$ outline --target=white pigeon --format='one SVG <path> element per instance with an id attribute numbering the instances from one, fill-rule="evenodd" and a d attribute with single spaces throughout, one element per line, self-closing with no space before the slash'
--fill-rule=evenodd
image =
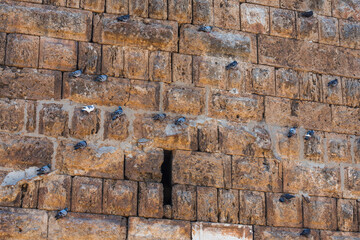
<path id="1" fill-rule="evenodd" d="M 87 105 L 89 106 L 84 106 L 82 109 L 82 111 L 85 111 L 89 113 L 95 110 L 95 109 L 94 105 Z"/>

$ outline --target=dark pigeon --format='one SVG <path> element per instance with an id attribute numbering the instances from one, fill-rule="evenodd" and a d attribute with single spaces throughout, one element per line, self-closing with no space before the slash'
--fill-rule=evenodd
<path id="1" fill-rule="evenodd" d="M 117 21 L 123 22 L 127 22 L 130 18 L 130 15 L 122 15 L 124 16 L 117 17 Z"/>
<path id="2" fill-rule="evenodd" d="M 179 118 L 175 121 L 175 125 L 182 125 L 186 120 L 186 118 L 185 117 L 181 117 Z"/>
<path id="3" fill-rule="evenodd" d="M 281 195 L 281 196 L 279 200 L 281 202 L 285 202 L 286 200 L 290 200 L 291 198 L 295 198 L 295 196 L 290 194 L 285 194 Z"/>
<path id="4" fill-rule="evenodd" d="M 111 114 L 112 120 L 116 120 L 118 118 L 122 115 L 123 115 L 123 110 L 121 106 L 119 106 L 117 110 L 112 113 Z"/>
<path id="5" fill-rule="evenodd" d="M 314 131 L 313 130 L 309 130 L 306 134 L 304 138 L 306 140 L 308 140 L 314 135 Z"/>
<path id="6" fill-rule="evenodd" d="M 305 229 L 299 234 L 302 236 L 308 237 L 310 234 L 311 230 L 309 229 Z"/>
<path id="7" fill-rule="evenodd" d="M 290 138 L 296 134 L 296 129 L 297 128 L 294 127 L 290 128 L 290 129 L 287 136 L 289 137 L 287 138 Z"/>
<path id="8" fill-rule="evenodd" d="M 161 121 L 165 119 L 166 118 L 166 114 L 164 113 L 160 113 L 158 114 L 157 114 L 152 117 L 153 119 L 153 120 L 157 121 Z"/>
<path id="9" fill-rule="evenodd" d="M 108 76 L 106 75 L 100 75 L 96 77 L 95 80 L 95 81 L 100 82 L 105 82 L 108 78 Z"/>
<path id="10" fill-rule="evenodd" d="M 56 220 L 57 220 L 66 216 L 67 216 L 68 212 L 68 208 L 66 208 L 64 209 L 59 211 L 55 216 Z"/>
<path id="11" fill-rule="evenodd" d="M 87 146 L 87 142 L 85 141 L 81 141 L 79 142 L 74 146 L 74 150 L 82 149 L 86 147 Z"/>
<path id="12" fill-rule="evenodd" d="M 309 17 L 313 16 L 313 11 L 304 11 L 306 12 L 302 12 L 301 15 L 303 17 L 309 18 Z"/>
<path id="13" fill-rule="evenodd" d="M 198 31 L 207 32 L 205 33 L 210 33 L 212 31 L 213 27 L 211 26 L 201 26 L 198 30 Z"/>
<path id="14" fill-rule="evenodd" d="M 338 84 L 338 79 L 335 79 L 329 82 L 328 83 L 328 87 L 336 87 Z"/>
<path id="15" fill-rule="evenodd" d="M 227 69 L 225 70 L 234 69 L 238 64 L 238 62 L 236 61 L 234 61 L 232 62 L 225 67 Z"/>
<path id="16" fill-rule="evenodd" d="M 51 172 L 51 165 L 49 164 L 47 165 L 42 167 L 37 170 L 37 175 L 43 175 L 47 174 Z"/>
<path id="17" fill-rule="evenodd" d="M 70 77 L 75 77 L 76 78 L 82 75 L 82 71 L 81 70 L 77 70 L 75 71 L 70 73 L 69 76 Z"/>

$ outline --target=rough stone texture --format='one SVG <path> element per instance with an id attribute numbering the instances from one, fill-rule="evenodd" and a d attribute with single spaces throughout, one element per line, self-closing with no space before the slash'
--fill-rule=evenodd
<path id="1" fill-rule="evenodd" d="M 57 164 L 61 172 L 66 174 L 108 178 L 123 179 L 124 173 L 123 174 L 124 159 L 123 152 L 120 148 L 111 145 L 103 144 L 95 145 L 87 140 L 88 146 L 84 149 L 74 150 L 74 145 L 78 142 L 67 140 L 59 142 L 56 159 Z"/>
<path id="2" fill-rule="evenodd" d="M 213 0 L 193 0 L 193 24 L 200 24 L 209 25 L 213 25 L 214 16 L 213 11 L 214 7 L 213 4 Z"/>
<path id="3" fill-rule="evenodd" d="M 327 141 L 327 155 L 330 161 L 351 163 L 352 161 L 351 152 L 350 139 L 347 135 L 331 133 L 327 133 L 326 135 Z"/>
<path id="4" fill-rule="evenodd" d="M 239 221 L 239 192 L 238 190 L 228 189 L 219 189 L 218 192 L 218 204 L 219 222 L 230 223 L 238 223 Z"/>
<path id="5" fill-rule="evenodd" d="M 43 70 L 29 69 L 22 69 L 10 68 L 6 67 L 4 68 L 0 68 L 0 97 L 7 98 L 18 98 L 22 99 L 43 100 L 48 100 L 52 98 L 57 99 L 61 98 L 61 73 L 56 71 Z"/>
<path id="6" fill-rule="evenodd" d="M 256 40 L 254 35 L 249 34 L 236 31 L 222 30 L 214 27 L 210 34 L 203 32 L 199 32 L 198 29 L 200 27 L 186 24 L 181 27 L 180 32 L 180 53 L 187 54 L 201 55 L 205 55 L 205 54 L 218 56 L 221 55 L 237 57 L 238 58 L 245 61 L 256 62 Z M 233 44 L 228 44 L 231 42 Z"/>
<path id="7" fill-rule="evenodd" d="M 163 219 L 149 219 L 130 217 L 129 221 L 128 240 L 149 240 L 153 239 L 164 240 L 176 239 L 181 240 L 190 240 L 191 228 L 190 222 L 182 221 L 174 221 Z"/>
<path id="8" fill-rule="evenodd" d="M 218 27 L 230 29 L 240 30 L 240 8 L 239 1 L 237 0 L 214 0 L 214 25 Z"/>
<path id="9" fill-rule="evenodd" d="M 360 238 L 359 233 L 347 232 L 323 231 L 321 231 L 320 234 L 322 240 L 331 240 L 344 239 L 359 240 Z"/>
<path id="10" fill-rule="evenodd" d="M 26 3 L 18 3 L 2 2 L 0 5 L 0 15 L 2 16 L 1 21 L 0 31 L 9 32 L 28 34 L 50 36 L 48 37 L 64 38 L 72 40 L 85 41 L 90 40 L 91 34 L 91 29 L 92 13 L 86 11 L 67 9 L 65 12 L 64 9 L 51 6 L 44 6 Z"/>
<path id="11" fill-rule="evenodd" d="M 148 218 L 162 218 L 164 214 L 163 211 L 163 185 L 160 183 L 144 182 L 140 182 L 139 185 L 139 195 L 138 212 L 138 216 Z"/>
<path id="12" fill-rule="evenodd" d="M 101 17 L 99 16 L 95 16 L 94 21 L 94 42 L 105 44 L 117 44 L 142 47 L 151 50 L 177 51 L 178 29 L 178 25 L 176 22 L 135 18 L 127 22 L 118 22 L 114 16 L 105 14 Z"/>
<path id="13" fill-rule="evenodd" d="M 249 191 L 239 191 L 240 196 L 239 201 L 240 204 L 239 221 L 242 224 L 247 224 L 264 225 L 266 224 L 266 220 L 265 215 L 266 214 L 265 207 L 265 193 L 261 192 Z"/>
<path id="14" fill-rule="evenodd" d="M 225 59 L 221 59 L 216 57 L 202 56 L 195 56 L 193 59 L 193 73 L 194 81 L 195 85 L 200 87 L 211 86 L 215 88 L 221 89 L 225 89 L 227 85 L 226 78 L 226 71 L 225 67 L 227 63 Z"/>
<path id="15" fill-rule="evenodd" d="M 333 0 L 333 16 L 335 17 L 342 18 L 346 19 L 351 18 L 357 21 L 359 21 L 360 19 L 360 5 L 359 7 L 358 1 L 354 0 L 345 1 L 343 0 Z"/>
<path id="16" fill-rule="evenodd" d="M 146 80 L 148 79 L 148 68 L 149 52 L 146 50 L 144 50 L 136 48 L 125 48 L 124 51 L 124 57 L 126 60 L 124 66 L 124 73 L 127 78 Z"/>
<path id="17" fill-rule="evenodd" d="M 128 0 L 106 0 L 106 11 L 107 13 L 122 14 L 124 15 L 128 13 Z"/>
<path id="18" fill-rule="evenodd" d="M 11 132 L 17 132 L 21 131 L 24 125 L 25 105 L 26 104 L 24 100 L 16 100 L 4 99 L 0 99 L 0 129 L 3 130 Z"/>
<path id="19" fill-rule="evenodd" d="M 194 222 L 196 223 L 192 223 L 192 240 L 205 240 L 209 239 L 220 240 L 225 240 L 238 239 L 249 240 L 253 239 L 253 234 L 252 227 L 250 226 L 230 224 L 212 223 Z"/>
<path id="20" fill-rule="evenodd" d="M 75 176 L 72 181 L 72 191 L 71 204 L 72 208 L 71 211 L 76 212 L 102 213 L 102 198 L 101 200 L 102 194 L 102 179 L 94 178 L 83 177 Z"/>
<path id="21" fill-rule="evenodd" d="M 127 101 L 125 105 L 130 107 L 134 109 L 143 109 L 155 111 L 159 109 L 160 93 L 160 87 L 159 83 L 155 82 L 141 81 L 133 80 L 131 81 L 130 82 L 130 90 L 129 92 L 130 96 Z"/>
<path id="22" fill-rule="evenodd" d="M 75 41 L 58 39 L 44 37 L 40 37 L 40 48 L 39 67 L 42 68 L 54 69 L 55 70 L 70 71 L 75 70 L 77 63 L 77 44 Z"/>
<path id="23" fill-rule="evenodd" d="M 26 130 L 29 132 L 34 132 L 36 127 L 37 120 L 36 117 L 36 113 L 37 103 L 34 101 L 27 101 L 27 115 Z"/>
<path id="24" fill-rule="evenodd" d="M 315 16 L 309 18 L 303 17 L 299 14 L 296 19 L 297 37 L 299 39 L 307 40 L 309 41 L 318 42 L 319 40 L 319 35 L 318 18 Z"/>
<path id="25" fill-rule="evenodd" d="M 39 189 L 39 193 L 38 208 L 48 210 L 58 210 L 63 209 L 66 207 L 70 209 L 70 204 L 71 182 L 71 176 L 59 175 L 52 174 L 43 178 L 40 182 Z"/>
<path id="26" fill-rule="evenodd" d="M 360 137 L 358 137 L 354 139 L 354 157 L 355 163 L 359 163 L 360 161 Z"/>
<path id="27" fill-rule="evenodd" d="M 37 210 L 28 209 L 6 208 L 0 207 L 0 223 L 1 221 L 0 230 L 0 238 L 5 239 L 47 239 L 47 230 L 48 216 L 46 212 Z"/>
<path id="28" fill-rule="evenodd" d="M 357 198 L 360 196 L 360 189 L 359 185 L 360 179 L 360 169 L 355 167 L 345 167 L 344 170 L 344 197 Z"/>
<path id="29" fill-rule="evenodd" d="M 306 11 L 310 9 L 314 11 L 319 14 L 329 16 L 331 15 L 331 0 L 321 0 L 317 1 L 305 0 L 280 0 L 280 5 L 282 8 L 286 8 L 299 11 Z"/>
<path id="30" fill-rule="evenodd" d="M 125 218 L 118 216 L 105 216 L 92 214 L 76 213 L 69 213 L 67 217 L 63 219 L 56 221 L 54 217 L 50 217 L 49 222 L 49 238 L 54 240 L 67 239 L 72 240 L 79 239 L 77 240 L 98 239 L 113 239 L 126 240 L 126 229 L 127 223 Z"/>
<path id="31" fill-rule="evenodd" d="M 105 0 L 95 0 L 97 1 L 91 0 L 81 0 L 80 3 L 80 8 L 87 10 L 89 10 L 93 12 L 104 12 Z"/>
<path id="32" fill-rule="evenodd" d="M 335 230 L 337 227 L 337 218 L 333 216 L 336 211 L 336 198 L 315 197 L 311 197 L 309 204 L 307 201 L 303 201 L 304 221 L 304 227 L 310 228 Z"/>
<path id="33" fill-rule="evenodd" d="M 178 22 L 179 23 L 190 23 L 192 19 L 192 7 L 191 0 L 169 0 L 168 6 L 169 16 L 169 20 L 173 20 Z"/>
<path id="34" fill-rule="evenodd" d="M 360 105 L 359 101 L 360 95 L 360 82 L 358 79 L 354 79 L 342 78 L 343 96 L 344 103 L 349 106 L 355 107 L 359 107 Z"/>
<path id="35" fill-rule="evenodd" d="M 174 53 L 172 56 L 173 61 L 172 62 L 172 81 L 181 83 L 190 84 L 192 83 L 192 57 L 191 55 L 187 55 Z"/>
<path id="36" fill-rule="evenodd" d="M 342 199 L 338 199 L 337 202 L 337 217 L 338 227 L 340 231 L 358 231 L 359 228 L 358 219 L 357 203 L 356 200 Z"/>
<path id="37" fill-rule="evenodd" d="M 291 69 L 281 68 L 280 69 L 276 69 L 276 96 L 283 97 L 295 98 L 295 99 L 299 97 L 299 90 L 300 80 L 302 77 L 302 72 L 296 71 Z"/>
<path id="38" fill-rule="evenodd" d="M 218 215 L 219 213 L 217 200 L 218 200 L 217 194 L 217 190 L 216 188 L 208 187 L 197 187 L 197 220 L 200 221 L 213 222 L 217 222 L 218 220 Z"/>
<path id="39" fill-rule="evenodd" d="M 44 104 L 41 109 L 39 113 L 40 116 L 39 121 L 39 133 L 42 134 L 54 137 L 61 136 L 67 137 L 69 129 L 68 128 L 68 123 L 69 113 L 65 110 L 63 109 L 63 105 L 59 104 Z"/>
<path id="40" fill-rule="evenodd" d="M 244 3 L 245 4 L 241 4 L 241 15 L 243 16 L 241 19 L 241 30 L 249 32 L 266 34 L 269 33 L 270 26 L 269 25 L 269 17 L 270 19 L 269 11 L 269 7 L 261 6 L 252 4 Z"/>
<path id="41" fill-rule="evenodd" d="M 327 75 L 322 75 L 322 79 L 323 87 L 322 89 L 323 93 L 323 100 L 325 103 L 334 104 L 341 104 L 343 103 L 342 90 L 341 84 L 338 84 L 337 86 L 333 87 L 329 87 L 328 84 L 331 81 L 337 79 L 341 83 L 341 79 L 335 76 Z"/>
<path id="42" fill-rule="evenodd" d="M 300 101 L 283 98 L 267 97 L 265 97 L 265 119 L 266 123 L 275 125 L 286 126 L 298 126 L 299 124 L 299 118 L 298 120 L 299 112 L 299 102 Z"/>
<path id="43" fill-rule="evenodd" d="M 167 0 L 149 0 L 149 10 L 148 8 L 150 18 L 159 19 L 167 19 Z"/>
<path id="44" fill-rule="evenodd" d="M 7 133 L 0 133 L 0 142 L 2 143 L 0 146 L 0 166 L 9 168 L 18 169 L 25 169 L 31 167 L 41 167 L 51 162 L 53 151 L 53 143 L 49 139 L 45 138 L 23 136 L 6 134 Z"/>
<path id="45" fill-rule="evenodd" d="M 257 94 L 268 95 L 275 95 L 275 72 L 274 68 L 266 66 L 257 66 L 250 69 L 249 70 L 249 76 L 251 84 L 251 92 L 253 92 Z"/>
<path id="46" fill-rule="evenodd" d="M 199 147 L 200 151 L 207 152 L 218 152 L 219 148 L 219 141 L 218 143 L 219 137 L 219 132 L 218 128 L 217 123 L 216 121 L 208 121 L 203 124 L 199 124 L 198 127 L 198 135 Z"/>
<path id="47" fill-rule="evenodd" d="M 275 144 L 274 142 L 276 152 L 281 158 L 282 159 L 299 159 L 300 146 L 299 133 L 299 129 L 297 129 L 297 134 L 289 138 L 288 135 L 290 128 L 291 127 L 286 127 L 276 128 L 274 127 L 272 131 L 275 135 Z"/>
<path id="48" fill-rule="evenodd" d="M 328 44 L 339 45 L 339 29 L 338 20 L 335 18 L 322 16 L 318 16 L 319 22 L 319 42 L 322 43 Z"/>
<path id="49" fill-rule="evenodd" d="M 302 227 L 302 206 L 300 197 L 296 197 L 284 202 L 280 202 L 279 199 L 283 193 L 266 193 L 267 216 L 267 224 L 271 226 L 294 227 Z"/>
<path id="50" fill-rule="evenodd" d="M 5 62 L 7 66 L 26 67 L 38 67 L 39 45 L 39 37 L 33 36 L 24 35 L 16 34 L 9 34 L 7 38 L 6 58 Z"/>
<path id="51" fill-rule="evenodd" d="M 7 39 L 6 33 L 0 33 L 0 64 L 4 64 L 5 60 L 6 43 Z"/>
<path id="52" fill-rule="evenodd" d="M 255 239 L 262 239 L 275 240 L 279 239 L 286 240 L 303 240 L 305 236 L 300 236 L 300 233 L 304 230 L 300 228 L 279 228 L 269 227 L 259 226 L 255 226 L 255 236 L 254 234 Z M 306 238 L 308 239 L 315 240 L 319 240 L 319 231 L 317 230 L 311 229 L 310 235 Z"/>
<path id="53" fill-rule="evenodd" d="M 326 131 L 331 130 L 331 114 L 332 112 L 330 107 L 328 104 L 324 104 L 315 102 L 309 102 L 303 101 L 299 103 L 299 122 L 304 128 L 313 129 L 317 129 Z M 311 113 L 313 114 L 306 114 L 308 113 L 312 112 Z"/>
<path id="54" fill-rule="evenodd" d="M 303 100 L 318 101 L 316 102 L 321 101 L 321 76 L 317 74 L 306 72 L 300 80 L 300 99 Z"/>
<path id="55" fill-rule="evenodd" d="M 302 140 L 304 145 L 304 158 L 311 161 L 318 162 L 324 162 L 324 156 L 326 151 L 324 148 L 325 137 L 324 133 L 319 132 L 315 130 L 314 134 L 315 135 L 308 140 L 304 140 L 304 136 L 302 136 Z"/>
<path id="56" fill-rule="evenodd" d="M 99 132 L 100 124 L 100 110 L 95 108 L 95 110 L 89 113 L 85 111 L 82 111 L 82 107 L 76 107 L 74 110 L 72 120 L 72 125 L 70 130 L 70 134 L 74 137 L 78 138 L 82 138 L 93 135 L 97 134 Z"/>
<path id="57" fill-rule="evenodd" d="M 182 151 L 178 150 L 173 153 L 172 170 L 172 183 L 185 184 L 207 186 L 217 187 L 220 188 L 226 186 L 230 181 L 230 168 L 231 160 L 230 156 L 225 155 L 216 153 L 214 154 L 207 153 L 186 151 Z"/>
<path id="58" fill-rule="evenodd" d="M 173 186 L 172 191 L 172 214 L 174 219 L 187 220 L 193 221 L 196 220 L 196 194 L 197 194 L 195 186 L 185 185 L 181 185 L 177 184 Z"/>
<path id="59" fill-rule="evenodd" d="M 119 108 L 114 108 L 113 111 L 106 112 L 105 115 L 104 135 L 104 139 L 109 139 L 113 140 L 124 141 L 129 135 L 129 122 L 128 115 L 124 114 L 117 118 L 118 119 L 112 120 L 111 112 L 112 113 L 118 109 Z"/>
<path id="60" fill-rule="evenodd" d="M 102 48 L 102 73 L 106 74 L 109 76 L 119 77 L 120 76 L 124 76 L 124 55 L 123 48 L 119 46 L 107 45 L 103 45 Z"/>
<path id="61" fill-rule="evenodd" d="M 343 133 L 352 134 L 359 134 L 360 132 L 360 125 L 357 123 L 359 122 L 360 110 L 359 108 L 352 108 L 344 106 L 332 106 L 332 126 L 334 131 Z"/>
<path id="62" fill-rule="evenodd" d="M 137 212 L 137 203 L 138 183 L 136 182 L 123 180 L 119 180 L 105 179 L 104 181 L 103 204 L 103 212 L 106 214 L 126 216 L 136 216 Z"/>
<path id="63" fill-rule="evenodd" d="M 93 43 L 80 42 L 79 45 L 79 55 L 78 68 L 82 70 L 84 74 L 98 74 L 100 73 L 101 63 L 101 58 L 102 60 L 101 53 L 101 45 Z"/>
<path id="64" fill-rule="evenodd" d="M 283 9 L 271 8 L 270 9 L 270 34 L 276 36 L 284 37 L 293 38 L 296 36 L 296 29 L 295 12 L 293 11 Z"/>
<path id="65" fill-rule="evenodd" d="M 280 1 L 278 0 L 247 0 L 246 2 L 258 4 L 264 5 L 268 6 L 279 7 L 280 3 Z"/>
<path id="66" fill-rule="evenodd" d="M 157 52 L 152 52 L 150 53 L 149 62 L 149 77 L 151 81 L 170 82 L 171 82 L 171 54 L 166 52 L 155 51 Z"/>

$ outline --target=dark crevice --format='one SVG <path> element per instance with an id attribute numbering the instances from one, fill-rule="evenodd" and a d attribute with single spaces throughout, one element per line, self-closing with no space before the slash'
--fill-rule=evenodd
<path id="1" fill-rule="evenodd" d="M 28 188 L 28 184 L 26 183 L 22 185 L 21 188 L 21 195 L 20 206 L 22 209 L 23 205 L 23 200 L 25 196 L 25 195 L 27 192 Z"/>
<path id="2" fill-rule="evenodd" d="M 165 205 L 172 205 L 172 183 L 171 185 L 172 177 L 172 151 L 164 150 L 164 161 L 162 165 L 161 164 L 161 169 L 162 177 L 161 182 L 163 185 L 164 206 Z"/>

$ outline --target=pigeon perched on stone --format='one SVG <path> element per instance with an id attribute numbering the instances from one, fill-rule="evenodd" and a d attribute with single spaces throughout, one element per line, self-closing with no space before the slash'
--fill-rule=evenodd
<path id="1" fill-rule="evenodd" d="M 210 33 L 212 31 L 213 27 L 211 26 L 201 26 L 198 30 L 198 31 L 207 32 L 205 33 Z"/>
<path id="2" fill-rule="evenodd" d="M 70 73 L 69 76 L 69 77 L 73 77 L 77 78 L 77 77 L 81 76 L 82 72 L 82 70 L 77 70 L 75 71 Z"/>
<path id="3" fill-rule="evenodd" d="M 338 85 L 338 79 L 335 79 L 329 82 L 328 83 L 328 87 L 334 87 Z"/>
<path id="4" fill-rule="evenodd" d="M 79 142 L 74 146 L 74 150 L 82 149 L 86 147 L 87 146 L 87 142 L 85 141 L 81 141 Z"/>
<path id="5" fill-rule="evenodd" d="M 279 199 L 280 202 L 285 202 L 286 200 L 290 200 L 291 198 L 295 198 L 295 196 L 290 194 L 283 194 Z"/>
<path id="6" fill-rule="evenodd" d="M 122 115 L 123 115 L 123 110 L 121 106 L 119 106 L 117 110 L 112 113 L 111 114 L 112 120 L 116 120 L 118 118 Z"/>
<path id="7" fill-rule="evenodd" d="M 299 234 L 302 236 L 308 237 L 310 234 L 311 230 L 309 229 L 305 229 Z"/>
<path id="8" fill-rule="evenodd" d="M 186 118 L 185 117 L 181 117 L 179 118 L 175 121 L 175 125 L 182 125 L 186 120 Z"/>
<path id="9" fill-rule="evenodd" d="M 117 21 L 123 22 L 127 22 L 130 18 L 130 15 L 122 15 L 124 16 L 117 17 Z"/>
<path id="10" fill-rule="evenodd" d="M 308 140 L 314 135 L 314 131 L 313 130 L 309 130 L 306 134 L 304 138 L 306 140 Z"/>
<path id="11" fill-rule="evenodd" d="M 55 216 L 56 220 L 57 220 L 66 216 L 67 216 L 68 212 L 68 208 L 67 208 L 60 210 Z"/>
<path id="12" fill-rule="evenodd" d="M 99 82 L 103 82 L 107 81 L 108 77 L 107 75 L 98 75 L 95 79 L 95 81 Z"/>
<path id="13" fill-rule="evenodd" d="M 313 11 L 309 10 L 311 11 L 306 11 L 301 13 L 301 16 L 304 17 L 308 18 L 309 17 L 313 16 Z"/>
<path id="14" fill-rule="evenodd" d="M 161 113 L 157 114 L 152 117 L 153 119 L 153 120 L 157 121 L 157 120 L 161 121 L 165 119 L 166 118 L 166 114 L 164 113 Z"/>
<path id="15" fill-rule="evenodd" d="M 51 172 L 51 165 L 49 164 L 47 165 L 42 167 L 37 170 L 37 175 L 43 175 L 47 174 Z"/>
<path id="16" fill-rule="evenodd" d="M 225 67 L 227 69 L 225 70 L 234 69 L 238 64 L 238 62 L 236 61 L 234 61 L 232 62 Z"/>
<path id="17" fill-rule="evenodd" d="M 290 128 L 290 129 L 287 136 L 289 137 L 287 138 L 290 138 L 296 134 L 296 129 L 297 128 L 294 127 Z"/>
<path id="18" fill-rule="evenodd" d="M 84 111 L 88 113 L 90 113 L 95 110 L 95 109 L 94 105 L 87 105 L 89 106 L 84 106 L 82 109 L 82 111 Z"/>

